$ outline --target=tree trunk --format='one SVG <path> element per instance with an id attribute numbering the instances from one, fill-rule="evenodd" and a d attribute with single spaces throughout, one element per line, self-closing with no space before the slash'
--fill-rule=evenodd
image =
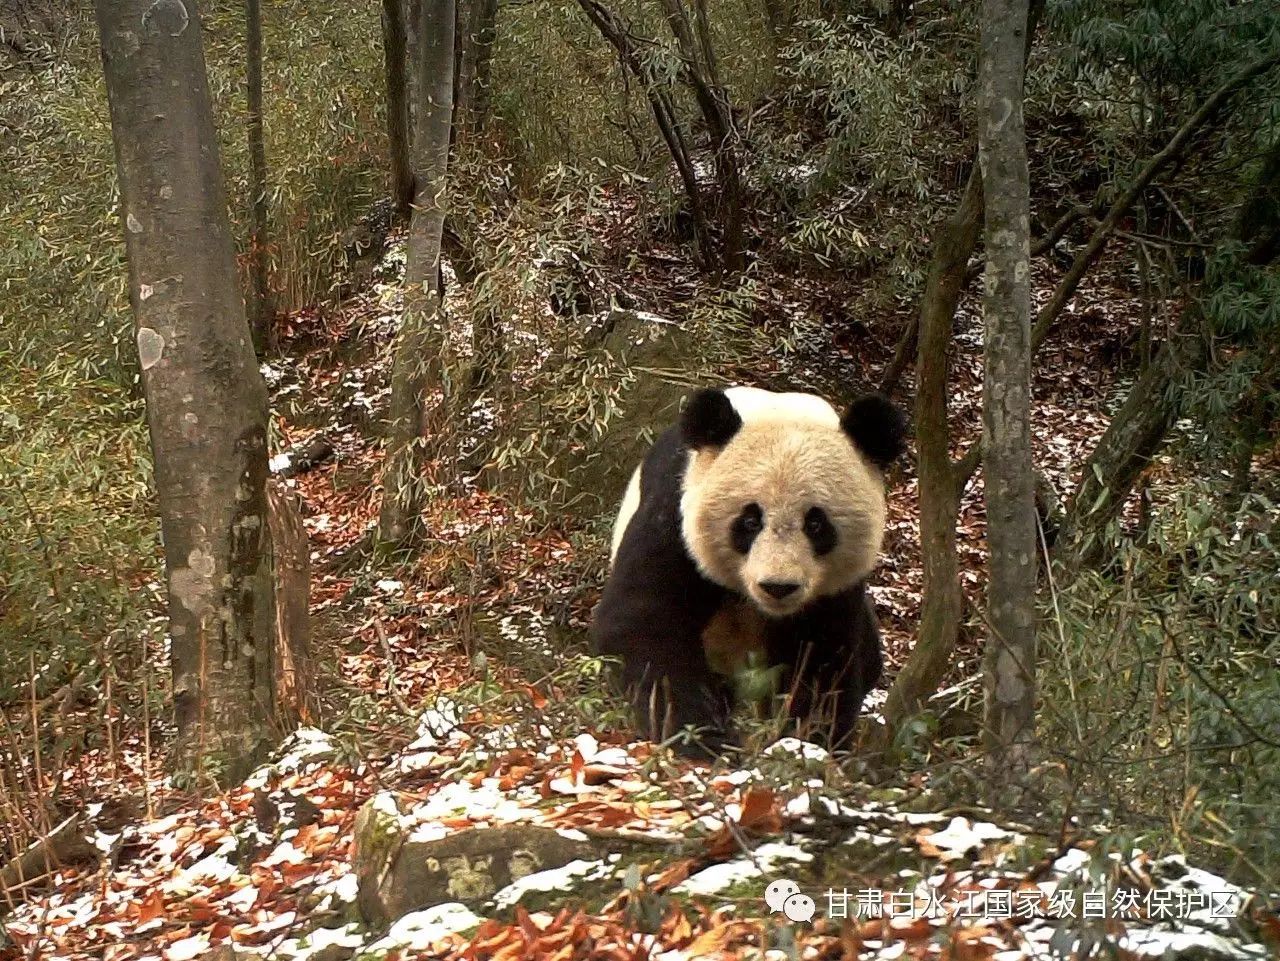
<path id="1" fill-rule="evenodd" d="M 419 73 L 415 80 L 419 106 L 413 147 L 417 188 L 407 248 L 403 318 L 394 349 L 386 460 L 383 478 L 383 497 L 379 521 L 379 540 L 388 547 L 409 546 L 419 531 L 423 501 L 422 469 L 427 425 L 427 392 L 445 389 L 443 355 L 445 344 L 443 307 L 437 285 L 445 212 L 445 199 L 452 114 L 455 9 L 453 0 L 428 0 L 423 5 L 418 54 Z M 447 399 L 442 399 L 437 408 L 447 410 Z"/>
<path id="2" fill-rule="evenodd" d="M 1031 359 L 1029 183 L 1023 111 L 1023 98 L 1028 0 L 984 0 L 979 74 L 979 152 L 984 188 L 985 245 L 983 426 L 984 486 L 988 531 L 987 641 L 984 654 L 985 736 L 992 797 L 1008 799 L 1007 791 L 1022 784 L 1032 765 L 1035 739 L 1036 655 L 1036 538 L 1035 483 L 1030 434 Z"/>
<path id="3" fill-rule="evenodd" d="M 454 135 L 457 142 L 465 143 L 483 128 L 489 107 L 488 88 L 493 44 L 496 32 L 497 0 L 455 0 L 457 4 L 457 23 L 454 92 Z"/>
<path id="4" fill-rule="evenodd" d="M 269 239 L 267 174 L 263 120 L 263 65 L 261 9 L 260 0 L 246 0 L 246 51 L 247 69 L 248 143 L 250 162 L 250 189 L 252 197 L 252 217 L 249 265 L 251 278 L 250 319 L 255 347 L 259 358 L 274 350 L 274 309 L 269 284 Z"/>
<path id="5" fill-rule="evenodd" d="M 400 221 L 409 221 L 414 193 L 414 177 L 410 162 L 408 90 L 406 75 L 407 60 L 406 15 L 403 0 L 383 0 L 382 14 L 385 78 L 385 98 L 390 169 L 391 196 L 395 215 Z"/>
<path id="6" fill-rule="evenodd" d="M 885 703 L 885 744 L 891 743 L 904 722 L 920 711 L 950 668 L 965 603 L 958 579 L 959 563 L 956 546 L 956 517 L 963 491 L 977 467 L 980 445 L 975 445 L 958 464 L 950 459 L 950 434 L 948 424 L 948 363 L 955 313 L 969 280 L 968 264 L 976 248 L 983 221 L 984 195 L 981 163 L 974 162 L 959 205 L 939 231 L 918 318 L 913 319 L 898 348 L 894 363 L 901 374 L 908 351 L 916 349 L 918 380 L 915 425 L 917 443 L 923 580 L 921 616 L 916 645 L 896 678 Z M 1031 0 L 1026 16 L 1026 59 L 1043 7 L 1043 0 Z M 896 386 L 897 374 L 885 380 Z"/>
<path id="7" fill-rule="evenodd" d="M 642 86 L 654 116 L 656 125 L 667 146 L 682 182 L 689 206 L 700 264 L 704 269 L 714 269 L 720 264 L 710 238 L 705 208 L 687 145 L 686 137 L 672 98 L 655 73 L 649 58 L 642 53 L 629 27 L 599 0 L 578 0 L 579 6 L 617 52 L 623 69 L 629 71 Z"/>
<path id="8" fill-rule="evenodd" d="M 955 311 L 966 284 L 967 263 L 977 244 L 982 222 L 983 196 L 981 172 L 974 166 L 960 203 L 939 232 L 919 316 L 918 383 L 915 411 L 923 582 L 921 617 L 916 644 L 890 689 L 884 710 L 887 742 L 891 742 L 903 722 L 918 712 L 948 671 L 957 639 L 963 603 L 956 546 L 956 518 L 963 484 L 950 457 L 950 434 L 948 424 L 948 365 Z"/>
<path id="9" fill-rule="evenodd" d="M 273 704 L 273 599 L 264 484 L 267 476 L 267 394 L 252 348 L 240 289 L 203 55 L 200 17 L 193 0 L 96 0 L 120 187 L 137 345 L 152 446 L 166 560 L 177 741 L 174 757 L 178 770 L 235 782 L 250 770 L 268 743 Z"/>
<path id="10" fill-rule="evenodd" d="M 1178 383 L 1188 370 L 1200 370 L 1208 355 L 1201 330 L 1180 330 L 1159 350 L 1153 363 L 1142 373 L 1084 465 L 1081 482 L 1067 507 L 1055 543 L 1055 557 L 1069 569 L 1092 565 L 1101 559 L 1106 527 L 1117 518 L 1131 490 L 1161 445 L 1183 406 Z"/>
<path id="11" fill-rule="evenodd" d="M 710 39 L 704 0 L 695 0 L 695 22 L 691 22 L 683 0 L 663 0 L 669 26 L 685 65 L 684 76 L 693 93 L 711 138 L 719 193 L 719 218 L 722 226 L 721 263 L 730 272 L 739 272 L 745 268 L 744 231 L 744 198 L 739 167 L 737 143 L 738 137 L 725 88 L 719 81 L 716 60 Z"/>
<path id="12" fill-rule="evenodd" d="M 309 542 L 302 517 L 301 499 L 296 492 L 277 480 L 267 481 L 267 503 L 268 523 L 273 547 L 275 580 L 276 663 L 275 680 L 278 699 L 277 715 L 289 723 L 315 724 L 318 719 L 313 679 L 315 674 L 311 656 L 309 610 L 310 564 Z"/>
<path id="13" fill-rule="evenodd" d="M 470 122 L 472 133 L 481 133 L 487 124 L 491 105 L 491 70 L 497 33 L 498 0 L 475 0 L 477 7 L 472 102 Z"/>

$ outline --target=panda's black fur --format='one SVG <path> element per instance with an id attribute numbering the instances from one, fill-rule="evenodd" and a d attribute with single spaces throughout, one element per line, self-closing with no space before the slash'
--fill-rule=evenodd
<path id="1" fill-rule="evenodd" d="M 621 659 L 621 683 L 630 695 L 645 734 L 659 740 L 690 726 L 699 730 L 699 743 L 688 747 L 715 755 L 732 739 L 727 722 L 733 703 L 729 680 L 711 669 L 704 648 L 704 635 L 713 621 L 732 608 L 750 608 L 742 594 L 707 579 L 690 553 L 682 531 L 681 498 L 692 451 L 707 446 L 720 448 L 731 443 L 743 422 L 721 391 L 705 390 L 691 397 L 679 424 L 665 430 L 648 453 L 639 474 L 639 501 L 622 535 L 591 629 L 596 652 Z M 846 589 L 813 598 L 789 616 L 756 618 L 768 666 L 784 669 L 782 690 L 792 692 L 791 716 L 807 718 L 818 695 L 833 747 L 846 747 L 865 696 L 882 675 L 880 634 L 864 576 Z M 883 398 L 869 397 L 857 402 L 839 425 L 864 460 L 875 467 L 874 476 L 898 455 L 903 445 L 904 423 L 901 414 Z"/>

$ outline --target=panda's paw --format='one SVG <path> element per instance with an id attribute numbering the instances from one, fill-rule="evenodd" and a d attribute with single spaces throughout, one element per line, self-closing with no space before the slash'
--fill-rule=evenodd
<path id="1" fill-rule="evenodd" d="M 737 742 L 731 732 L 722 729 L 704 728 L 696 731 L 685 731 L 669 740 L 669 745 L 678 756 L 704 762 L 724 759 L 737 750 Z"/>

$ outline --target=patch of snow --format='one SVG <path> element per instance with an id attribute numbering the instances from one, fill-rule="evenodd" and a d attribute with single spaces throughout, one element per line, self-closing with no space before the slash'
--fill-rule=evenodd
<path id="1" fill-rule="evenodd" d="M 783 864 L 812 861 L 814 856 L 796 845 L 774 842 L 761 845 L 752 852 L 753 857 L 739 859 L 715 865 L 694 874 L 680 884 L 672 888 L 673 893 L 689 895 L 712 895 L 737 883 L 780 870 Z"/>
<path id="2" fill-rule="evenodd" d="M 358 877 L 353 873 L 348 873 L 315 886 L 314 894 L 321 898 L 316 910 L 331 910 L 339 903 L 354 903 L 358 894 Z"/>
<path id="3" fill-rule="evenodd" d="M 965 818 L 957 816 L 953 818 L 948 826 L 943 830 L 922 836 L 922 841 L 936 848 L 941 852 L 940 860 L 946 861 L 962 859 L 974 850 L 979 850 L 991 841 L 1002 840 L 1016 841 L 1018 836 L 989 822 L 971 822 Z"/>
<path id="4" fill-rule="evenodd" d="M 500 822 L 527 821 L 536 813 L 541 796 L 537 788 L 525 786 L 513 792 L 504 791 L 499 785 L 501 778 L 491 777 L 482 780 L 477 787 L 465 782 L 446 782 L 412 810 L 411 814 L 417 821 L 436 821 L 465 814 L 474 820 L 486 819 Z"/>
<path id="5" fill-rule="evenodd" d="M 339 928 L 318 928 L 299 938 L 291 938 L 281 943 L 275 950 L 275 956 L 290 961 L 306 961 L 312 956 L 333 949 L 358 949 L 364 942 L 364 935 L 359 924 L 352 923 Z"/>
<path id="6" fill-rule="evenodd" d="M 331 759 L 337 754 L 337 749 L 331 737 L 326 733 L 316 728 L 304 727 L 295 731 L 286 738 L 277 749 L 276 760 L 260 767 L 249 776 L 244 783 L 248 788 L 266 788 L 274 775 L 282 775 L 302 771 L 308 764 L 317 763 Z"/>
<path id="7" fill-rule="evenodd" d="M 1186 957 L 1198 959 L 1213 958 L 1230 959 L 1265 959 L 1268 953 L 1262 945 L 1237 943 L 1215 933 L 1202 931 L 1167 931 L 1147 929 L 1140 929 L 1127 932 L 1119 937 L 1117 945 L 1122 952 L 1130 952 L 1139 957 L 1146 957 L 1174 959 Z"/>
<path id="8" fill-rule="evenodd" d="M 269 471 L 272 473 L 281 473 L 288 470 L 292 463 L 289 453 L 281 453 L 272 456 L 269 461 Z"/>
<path id="9" fill-rule="evenodd" d="M 207 952 L 210 948 L 210 941 L 207 933 L 196 933 L 190 937 L 173 942 L 164 949 L 163 954 L 165 961 L 191 961 Z"/>
<path id="10" fill-rule="evenodd" d="M 436 698 L 434 702 L 420 715 L 418 723 L 418 738 L 405 749 L 405 753 L 438 747 L 449 735 L 461 726 L 461 708 L 450 698 L 441 696 Z"/>
<path id="11" fill-rule="evenodd" d="M 801 758 L 806 761 L 811 761 L 821 763 L 829 759 L 830 755 L 826 750 L 818 745 L 789 736 L 780 739 L 764 750 L 766 754 L 776 756 L 781 755 Z"/>
<path id="12" fill-rule="evenodd" d="M 897 843 L 895 838 L 887 836 L 874 834 L 858 829 L 854 829 L 841 843 L 847 845 L 852 845 L 866 843 L 870 843 L 876 846 L 888 846 Z"/>
<path id="13" fill-rule="evenodd" d="M 1194 903 L 1193 895 L 1197 895 L 1205 907 L 1187 911 L 1181 919 L 1206 929 L 1224 932 L 1230 931 L 1234 920 L 1244 914 L 1251 897 L 1247 891 L 1219 876 L 1205 870 L 1188 866 L 1182 855 L 1170 855 L 1153 863 L 1151 872 L 1160 887 L 1171 890 L 1186 892 L 1188 904 Z"/>
<path id="14" fill-rule="evenodd" d="M 385 937 L 368 946 L 358 957 L 379 957 L 394 949 L 406 949 L 412 951 L 425 951 L 448 935 L 465 931 L 478 925 L 483 921 L 462 903 L 448 902 L 405 915 L 393 924 Z"/>
<path id="15" fill-rule="evenodd" d="M 389 594 L 398 594 L 402 592 L 404 588 L 403 582 L 395 579 L 380 579 L 375 585 L 379 591 Z"/>
<path id="16" fill-rule="evenodd" d="M 1055 860 L 1052 866 L 1053 870 L 1064 875 L 1072 875 L 1083 871 L 1091 861 L 1091 857 L 1087 852 L 1077 848 L 1073 848 Z"/>
<path id="17" fill-rule="evenodd" d="M 495 906 L 501 909 L 511 909 L 529 892 L 569 891 L 580 883 L 602 880 L 610 875 L 614 869 L 613 864 L 602 860 L 589 861 L 578 859 L 570 862 L 559 868 L 536 872 L 520 878 L 498 891 L 492 899 Z"/>

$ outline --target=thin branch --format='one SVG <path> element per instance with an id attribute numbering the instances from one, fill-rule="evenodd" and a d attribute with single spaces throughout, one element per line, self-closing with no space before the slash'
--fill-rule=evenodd
<path id="1" fill-rule="evenodd" d="M 1095 228 L 1084 248 L 1078 253 L 1070 269 L 1061 279 L 1051 299 L 1038 314 L 1032 335 L 1032 350 L 1038 349 L 1047 337 L 1052 325 L 1071 300 L 1087 271 L 1103 252 L 1111 234 L 1136 201 L 1162 171 L 1185 153 L 1197 133 L 1216 119 L 1230 98 L 1248 83 L 1280 62 L 1280 52 L 1273 52 L 1248 64 L 1215 90 L 1192 116 L 1185 121 L 1162 150 L 1152 157 L 1129 186 L 1113 203 L 1107 213 Z"/>

